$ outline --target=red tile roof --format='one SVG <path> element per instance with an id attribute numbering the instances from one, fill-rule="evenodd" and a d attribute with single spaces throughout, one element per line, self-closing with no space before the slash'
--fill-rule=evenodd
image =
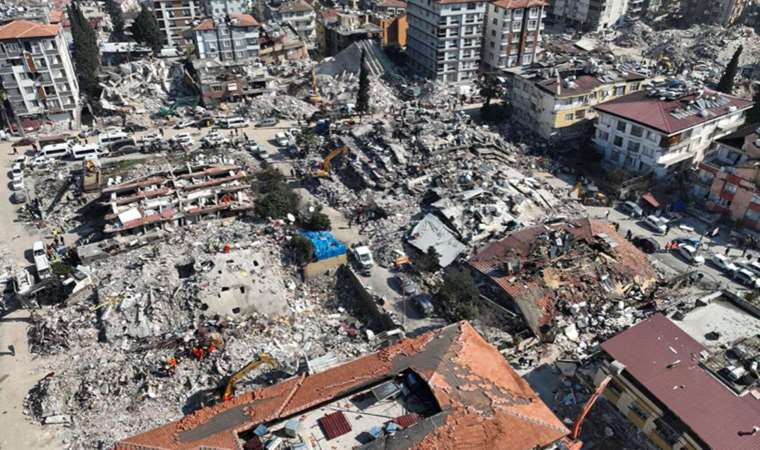
<path id="1" fill-rule="evenodd" d="M 548 2 L 545 0 L 498 0 L 490 3 L 496 6 L 501 8 L 508 9 L 516 9 L 529 8 L 539 6 L 548 6 Z"/>
<path id="2" fill-rule="evenodd" d="M 230 14 L 230 26 L 237 27 L 257 27 L 260 25 L 253 16 L 246 14 Z M 192 29 L 195 31 L 206 31 L 215 29 L 215 21 L 211 18 L 207 18 L 200 22 L 197 26 Z"/>
<path id="3" fill-rule="evenodd" d="M 330 440 L 348 433 L 351 431 L 351 426 L 343 413 L 339 411 L 324 416 L 317 420 L 317 421 L 327 440 Z"/>
<path id="4" fill-rule="evenodd" d="M 499 448 L 505 450 L 526 450 L 543 447 L 566 438 L 569 432 L 563 423 L 546 406 L 533 390 L 507 363 L 497 349 L 490 345 L 466 322 L 460 322 L 414 338 L 406 339 L 379 351 L 316 374 L 295 376 L 275 385 L 244 393 L 228 401 L 198 411 L 182 419 L 117 443 L 115 450 L 133 450 L 171 449 L 188 450 L 209 447 L 217 449 L 238 449 L 237 433 L 252 428 L 259 424 L 297 415 L 326 402 L 332 401 L 411 369 L 426 382 L 441 409 L 430 432 L 430 420 L 424 420 L 405 429 L 404 438 L 415 436 L 417 449 Z"/>
<path id="5" fill-rule="evenodd" d="M 0 40 L 18 39 L 44 37 L 55 37 L 59 31 L 59 27 L 56 25 L 49 25 L 26 20 L 16 20 L 0 27 Z"/>
<path id="6" fill-rule="evenodd" d="M 698 99 L 698 95 L 689 95 L 676 100 L 662 100 L 658 97 L 650 97 L 646 91 L 637 92 L 596 106 L 597 110 L 617 116 L 663 132 L 667 134 L 674 134 L 705 122 L 714 120 L 720 117 L 732 114 L 730 107 L 734 107 L 738 110 L 743 110 L 751 108 L 753 102 L 718 92 L 705 89 L 703 96 L 716 95 L 723 97 L 726 103 L 722 106 L 706 109 L 711 114 L 707 117 L 703 117 L 698 114 L 693 114 L 683 118 L 677 118 L 671 114 L 674 110 L 684 108 L 691 101 Z"/>
<path id="7" fill-rule="evenodd" d="M 579 74 L 572 82 L 572 87 L 568 87 L 564 85 L 559 85 L 559 97 L 576 96 L 591 92 L 598 87 L 605 85 L 611 85 L 616 82 L 631 81 L 644 81 L 646 77 L 640 74 L 630 72 L 623 74 L 618 74 L 614 81 L 603 81 L 593 75 L 583 74 Z M 556 77 L 553 77 L 537 82 L 537 86 L 556 96 L 558 83 Z"/>
<path id="8" fill-rule="evenodd" d="M 626 372 L 641 384 L 673 413 L 713 450 L 760 450 L 760 433 L 749 434 L 755 426 L 760 425 L 760 401 L 749 394 L 740 398 L 700 366 L 698 354 L 705 348 L 670 320 L 659 313 L 603 343 L 601 348 L 613 358 L 624 364 Z M 668 367 L 677 360 L 681 360 L 679 364 Z"/>
<path id="9" fill-rule="evenodd" d="M 49 20 L 51 24 L 58 24 L 62 22 L 63 18 L 63 11 L 54 9 L 50 11 L 49 16 Z"/>

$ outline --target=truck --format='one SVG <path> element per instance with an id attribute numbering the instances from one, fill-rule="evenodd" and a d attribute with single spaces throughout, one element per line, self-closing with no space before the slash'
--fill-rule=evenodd
<path id="1" fill-rule="evenodd" d="M 44 244 L 42 241 L 36 241 L 33 245 L 33 256 L 38 278 L 41 281 L 51 277 L 52 274 L 50 264 L 47 257 Z"/>

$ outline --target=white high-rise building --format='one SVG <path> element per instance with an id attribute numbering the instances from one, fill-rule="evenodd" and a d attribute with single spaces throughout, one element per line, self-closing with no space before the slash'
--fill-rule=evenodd
<path id="1" fill-rule="evenodd" d="M 409 0 L 407 7 L 407 14 L 409 26 L 407 34 L 407 53 L 415 68 L 424 76 L 451 83 L 467 81 L 477 78 L 477 73 L 480 62 L 486 2 L 479 0 Z"/>
<path id="2" fill-rule="evenodd" d="M 531 64 L 539 60 L 543 50 L 541 46 L 542 32 L 544 28 L 543 19 L 546 15 L 545 7 L 549 4 L 544 0 L 497 0 L 489 3 L 487 7 L 485 32 L 483 47 L 483 65 L 486 70 L 501 69 Z"/>

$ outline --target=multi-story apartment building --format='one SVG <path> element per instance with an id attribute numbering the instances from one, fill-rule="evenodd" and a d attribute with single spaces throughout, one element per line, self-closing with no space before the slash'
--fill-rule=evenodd
<path id="1" fill-rule="evenodd" d="M 185 45 L 187 41 L 185 35 L 193 26 L 193 22 L 202 18 L 203 16 L 199 0 L 154 0 L 153 7 L 162 36 L 163 42 L 165 46 L 178 48 Z"/>
<path id="2" fill-rule="evenodd" d="M 676 84 L 672 82 L 595 106 L 599 114 L 593 141 L 609 166 L 621 168 L 633 173 L 652 174 L 659 178 L 665 177 L 703 160 L 705 151 L 717 139 L 736 131 L 745 121 L 746 111 L 752 107 L 753 102 L 710 90 L 692 88 L 682 84 Z"/>
<path id="3" fill-rule="evenodd" d="M 509 69 L 503 72 L 506 76 L 506 92 L 513 109 L 512 118 L 545 139 L 554 141 L 581 138 L 591 133 L 592 121 L 596 116 L 593 107 L 600 103 L 640 90 L 647 77 L 633 72 L 620 70 L 610 67 L 591 67 L 574 63 L 565 63 L 552 67 L 520 67 Z"/>
<path id="4" fill-rule="evenodd" d="M 492 71 L 498 69 L 530 64 L 540 59 L 541 50 L 541 33 L 544 27 L 543 19 L 546 15 L 546 8 L 548 4 L 545 0 L 499 0 L 488 3 L 487 8 L 482 62 L 486 70 Z"/>
<path id="5" fill-rule="evenodd" d="M 728 27 L 737 23 L 746 9 L 753 4 L 753 0 L 714 0 L 707 2 L 700 0 L 684 0 L 682 7 L 682 15 L 687 23 L 707 23 L 716 24 Z"/>
<path id="6" fill-rule="evenodd" d="M 554 0 L 549 12 L 549 18 L 552 24 L 570 26 L 587 31 L 599 31 L 610 27 L 618 23 L 627 13 L 628 3 L 631 0 Z M 638 6 L 640 2 L 633 2 L 639 10 Z"/>
<path id="7" fill-rule="evenodd" d="M 705 156 L 705 160 L 699 164 L 691 188 L 693 197 L 710 211 L 718 212 L 736 222 L 760 232 L 760 130 L 756 124 L 743 127 L 735 132 L 716 141 L 712 150 Z"/>
<path id="8" fill-rule="evenodd" d="M 258 57 L 259 50 L 259 23 L 249 14 L 232 14 L 228 16 L 221 16 L 204 20 L 193 29 L 193 38 L 197 55 L 200 60 L 212 59 L 220 61 L 243 61 Z"/>
<path id="9" fill-rule="evenodd" d="M 218 17 L 229 16 L 237 14 L 247 14 L 251 12 L 251 0 L 202 0 L 202 10 L 207 16 L 214 17 Z"/>
<path id="10" fill-rule="evenodd" d="M 278 10 L 281 21 L 290 25 L 297 31 L 300 36 L 308 41 L 314 41 L 316 34 L 316 14 L 313 7 L 304 0 L 290 0 L 282 4 Z"/>
<path id="11" fill-rule="evenodd" d="M 18 118 L 44 117 L 50 120 L 72 120 L 75 125 L 79 122 L 80 105 L 78 84 L 66 41 L 59 26 L 44 24 L 23 20 L 17 20 L 0 27 L 0 72 L 1 82 L 14 113 Z"/>
<path id="12" fill-rule="evenodd" d="M 407 14 L 409 26 L 407 40 L 407 54 L 414 67 L 424 76 L 451 83 L 465 82 L 476 78 L 480 60 L 486 3 L 482 0 L 409 0 L 407 7 Z"/>

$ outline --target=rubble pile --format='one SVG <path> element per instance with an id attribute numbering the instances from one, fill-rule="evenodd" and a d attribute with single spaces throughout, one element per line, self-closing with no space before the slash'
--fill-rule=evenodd
<path id="1" fill-rule="evenodd" d="M 106 75 L 106 79 L 101 83 L 100 105 L 103 110 L 117 112 L 125 109 L 134 112 L 157 112 L 159 108 L 167 102 L 173 87 L 181 77 L 183 69 L 180 64 L 167 65 L 166 60 L 150 58 L 122 64 L 118 66 L 113 70 L 103 69 L 102 73 Z"/>
<path id="2" fill-rule="evenodd" d="M 257 96 L 250 100 L 249 109 L 249 113 L 254 119 L 258 119 L 275 116 L 285 119 L 304 119 L 309 117 L 317 111 L 316 107 L 304 101 L 292 96 L 280 94 Z"/>

